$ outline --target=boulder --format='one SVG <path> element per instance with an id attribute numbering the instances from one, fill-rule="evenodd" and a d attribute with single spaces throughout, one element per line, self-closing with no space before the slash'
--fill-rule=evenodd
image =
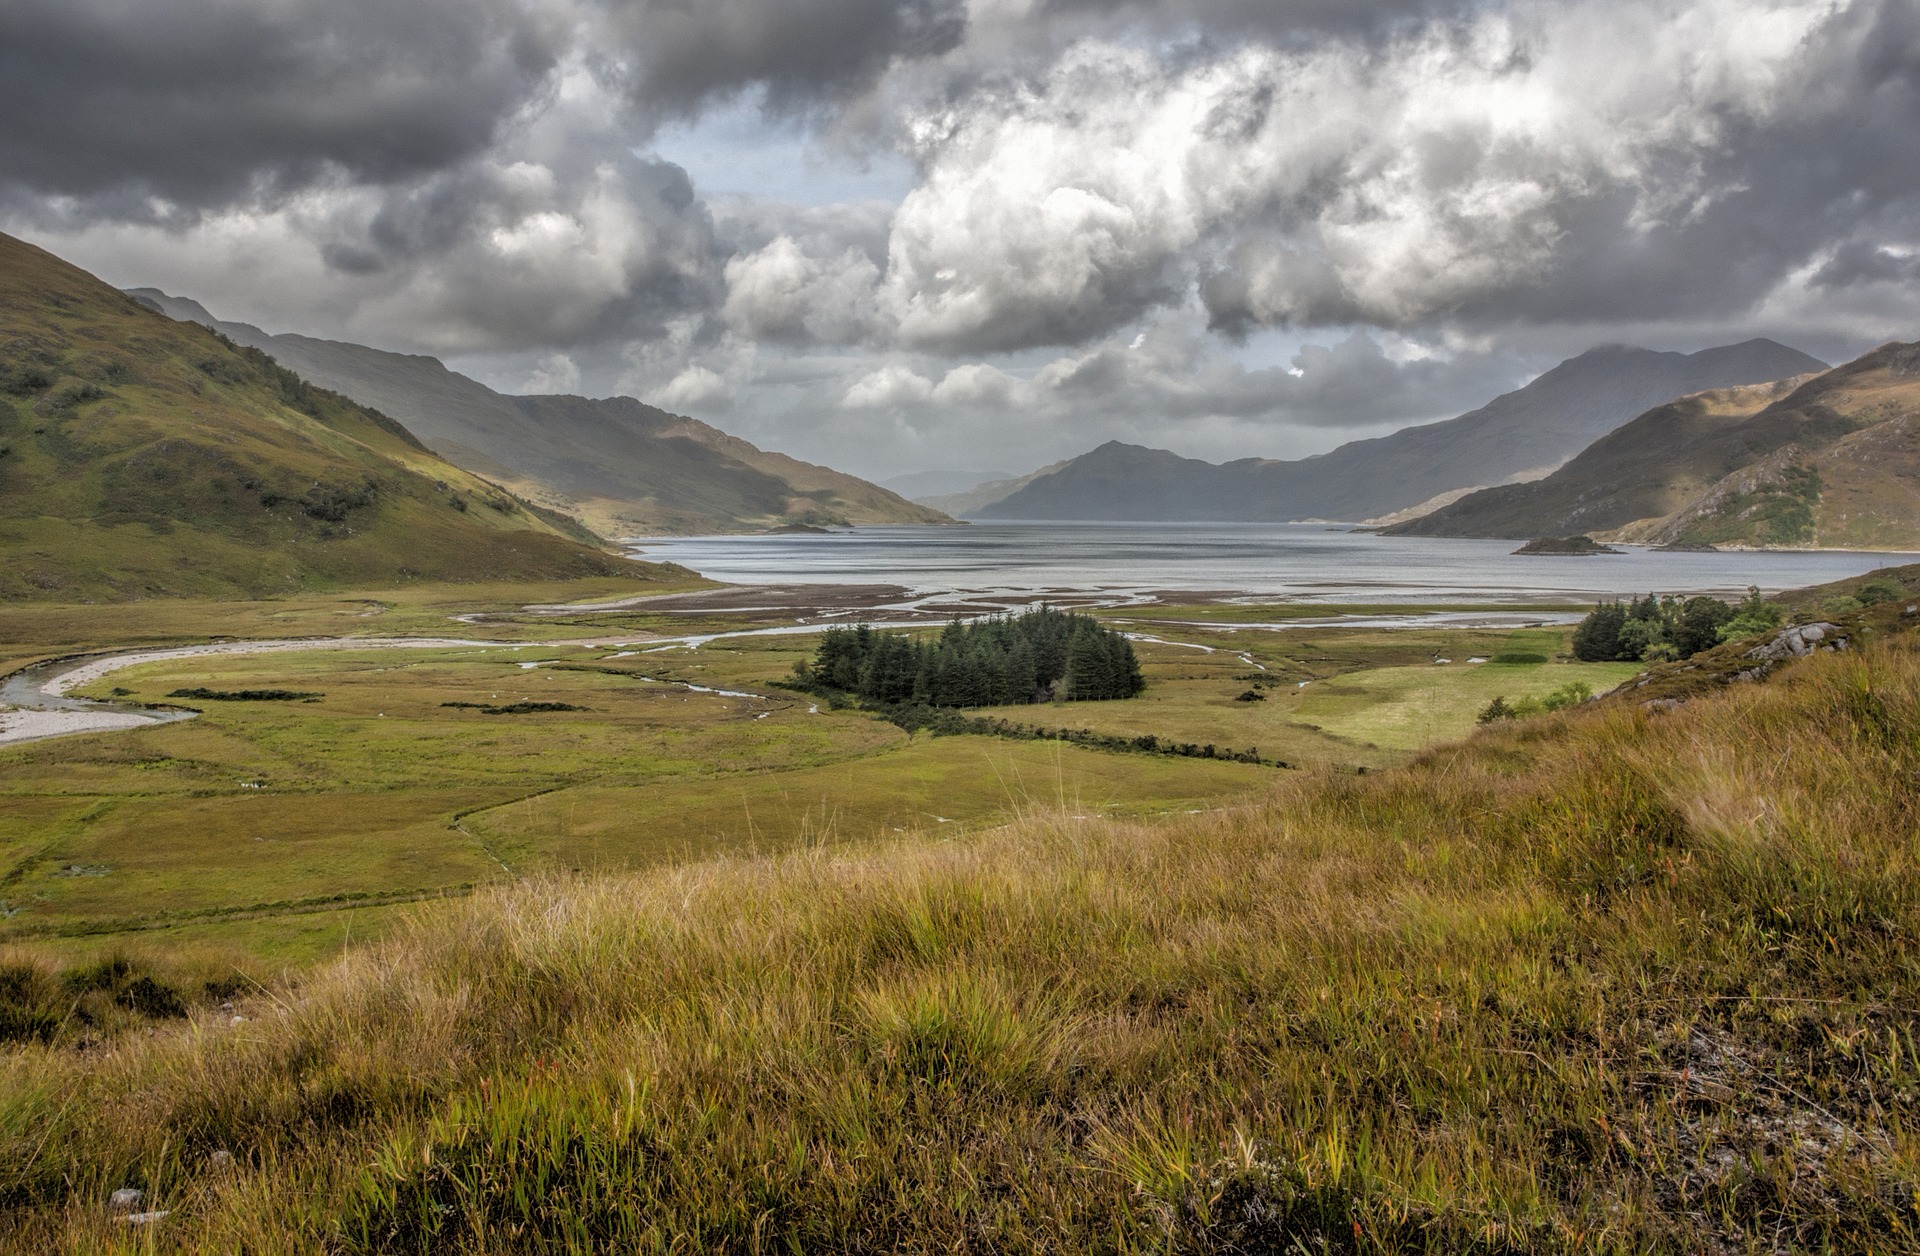
<path id="1" fill-rule="evenodd" d="M 1747 657 L 1768 661 L 1804 657 L 1818 650 L 1845 650 L 1849 645 L 1845 628 L 1830 622 L 1818 622 L 1809 624 L 1789 626 L 1780 630 L 1767 642 L 1746 652 Z"/>

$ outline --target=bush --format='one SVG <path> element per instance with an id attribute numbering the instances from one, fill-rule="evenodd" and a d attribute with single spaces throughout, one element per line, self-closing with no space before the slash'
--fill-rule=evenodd
<path id="1" fill-rule="evenodd" d="M 1898 600 L 1907 596 L 1905 588 L 1896 580 L 1885 577 L 1876 577 L 1863 583 L 1856 589 L 1855 596 L 1862 605 L 1875 605 Z"/>
<path id="2" fill-rule="evenodd" d="M 1558 688 L 1543 697 L 1523 697 L 1510 704 L 1503 696 L 1496 696 L 1476 717 L 1477 723 L 1484 725 L 1523 718 L 1545 712 L 1554 712 L 1578 705 L 1591 699 L 1593 695 L 1591 687 L 1583 681 L 1572 681 Z"/>
<path id="3" fill-rule="evenodd" d="M 1783 620 L 1782 609 L 1762 599 L 1757 587 L 1750 587 L 1747 599 L 1734 609 L 1734 614 L 1717 629 L 1717 639 L 1722 642 L 1746 639 L 1766 634 L 1779 627 Z"/>
<path id="4" fill-rule="evenodd" d="M 1562 710 L 1590 700 L 1593 695 L 1591 686 L 1582 681 L 1573 681 L 1553 691 L 1541 700 L 1542 707 L 1549 712 Z"/>

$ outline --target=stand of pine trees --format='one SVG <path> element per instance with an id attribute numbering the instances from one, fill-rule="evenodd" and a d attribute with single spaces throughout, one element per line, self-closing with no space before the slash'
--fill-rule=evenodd
<path id="1" fill-rule="evenodd" d="M 937 638 L 924 641 L 902 633 L 877 632 L 868 626 L 830 629 L 823 633 L 814 658 L 795 668 L 801 684 L 849 693 L 876 705 L 911 703 L 943 708 L 1022 704 L 1062 699 L 1079 701 L 1129 698 L 1144 690 L 1144 680 L 1131 643 L 1090 617 L 1042 607 L 1023 614 L 971 623 L 950 622 Z"/>

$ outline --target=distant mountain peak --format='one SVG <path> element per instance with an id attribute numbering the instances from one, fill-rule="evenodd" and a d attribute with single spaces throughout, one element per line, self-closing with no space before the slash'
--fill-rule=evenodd
<path id="1" fill-rule="evenodd" d="M 1311 518 L 1360 519 L 1386 515 L 1450 492 L 1557 467 L 1602 436 L 1657 405 L 1700 390 L 1764 382 L 1826 368 L 1820 360 L 1762 337 L 1687 354 L 1619 344 L 1597 345 L 1467 415 L 1341 446 L 1325 454 L 1285 462 L 1252 457 L 1217 465 L 1112 439 L 1053 472 L 1006 484 L 1004 494 L 983 504 L 967 502 L 972 517 L 1167 520 L 1286 520 Z"/>

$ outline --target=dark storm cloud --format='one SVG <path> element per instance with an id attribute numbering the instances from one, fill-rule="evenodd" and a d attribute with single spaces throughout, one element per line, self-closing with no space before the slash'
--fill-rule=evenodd
<path id="1" fill-rule="evenodd" d="M 690 111 L 707 101 L 753 87 L 764 88 L 767 105 L 776 110 L 806 110 L 824 99 L 840 98 L 870 86 L 895 60 L 935 56 L 957 46 L 966 29 L 964 0 L 601 0 L 600 50 L 625 80 L 638 103 L 648 110 Z"/>
<path id="2" fill-rule="evenodd" d="M 383 289 L 433 294 L 429 322 L 415 332 L 463 349 L 559 347 L 662 334 L 667 320 L 711 309 L 719 301 L 722 253 L 714 241 L 713 223 L 682 168 L 637 157 L 620 144 L 573 145 L 541 162 L 474 161 L 349 204 L 314 231 L 328 265 Z"/>
<path id="3" fill-rule="evenodd" d="M 156 196 L 191 211 L 291 189 L 325 176 L 380 183 L 444 169 L 488 148 L 504 121 L 541 91 L 571 35 L 563 12 L 506 0 L 329 0 L 325 3 L 245 3 L 240 0 L 13 0 L 0 7 L 0 178 L 13 194 L 81 198 L 106 213 L 136 216 L 152 212 L 147 199 Z"/>
<path id="4" fill-rule="evenodd" d="M 1811 278 L 1810 285 L 1819 289 L 1843 289 L 1865 284 L 1896 283 L 1910 284 L 1920 280 L 1920 254 L 1895 252 L 1881 246 L 1863 241 L 1853 241 L 1841 247 Z"/>
<path id="5" fill-rule="evenodd" d="M 1419 21 L 1454 17 L 1485 6 L 1484 0 L 1048 0 L 1041 11 L 1051 18 L 1069 21 L 1081 29 L 1094 24 L 1118 27 L 1147 26 L 1170 32 L 1201 30 L 1218 39 L 1256 37 L 1287 40 L 1331 34 L 1353 35 L 1370 34 Z"/>

